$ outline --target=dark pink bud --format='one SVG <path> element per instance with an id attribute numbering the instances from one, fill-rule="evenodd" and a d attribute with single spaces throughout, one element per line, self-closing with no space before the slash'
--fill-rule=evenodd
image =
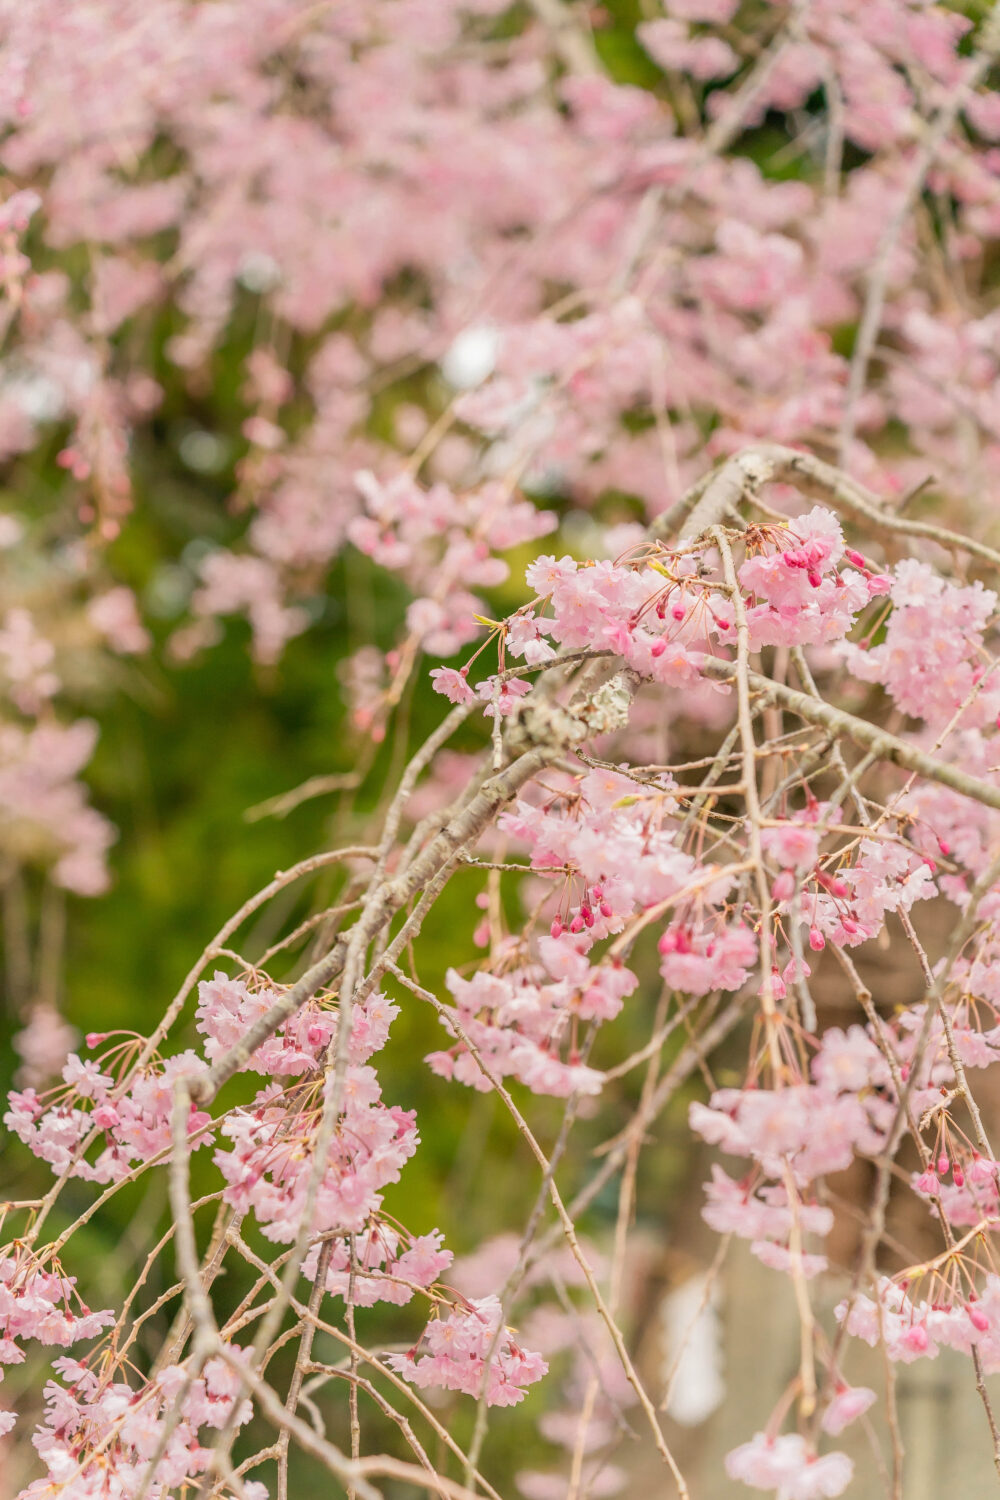
<path id="1" fill-rule="evenodd" d="M 573 934 L 577 934 L 583 930 L 584 926 L 584 921 L 581 915 L 577 914 L 570 923 L 569 931 Z"/>
<path id="2" fill-rule="evenodd" d="M 600 903 L 600 912 L 603 917 L 607 919 L 611 918 L 613 914 L 613 909 L 610 903 L 605 900 Z"/>
<path id="3" fill-rule="evenodd" d="M 88 1048 L 92 1049 L 105 1041 L 109 1034 L 107 1033 L 91 1032 L 86 1035 L 86 1044 Z"/>
<path id="4" fill-rule="evenodd" d="M 668 643 L 664 637 L 659 637 L 653 644 L 651 648 L 651 655 L 655 658 L 660 657 L 665 651 Z"/>
<path id="5" fill-rule="evenodd" d="M 814 569 L 810 568 L 807 574 L 809 584 L 814 588 L 820 587 L 822 580 L 820 574 Z"/>
<path id="6" fill-rule="evenodd" d="M 960 1188 L 964 1186 L 965 1178 L 964 1172 L 960 1167 L 956 1165 L 953 1170 L 953 1182 L 956 1188 Z"/>
<path id="7" fill-rule="evenodd" d="M 847 548 L 845 552 L 846 557 L 856 568 L 863 569 L 867 566 L 863 557 L 860 553 L 853 549 Z"/>
<path id="8" fill-rule="evenodd" d="M 948 1173 L 950 1166 L 949 1157 L 943 1153 L 939 1157 L 937 1163 L 937 1170 L 939 1175 L 943 1176 Z"/>
<path id="9" fill-rule="evenodd" d="M 970 1320 L 975 1328 L 980 1332 L 987 1332 L 990 1328 L 990 1321 L 986 1314 L 979 1308 L 971 1305 L 967 1305 L 967 1310 Z"/>
<path id="10" fill-rule="evenodd" d="M 809 936 L 809 942 L 810 948 L 814 951 L 821 951 L 825 948 L 826 940 L 823 933 L 815 926 L 810 929 Z"/>
<path id="11" fill-rule="evenodd" d="M 938 838 L 939 849 L 942 855 L 946 857 L 951 854 L 951 847 L 948 842 L 940 838 Z"/>
<path id="12" fill-rule="evenodd" d="M 562 922 L 558 916 L 553 919 L 550 928 L 550 934 L 553 939 L 558 939 L 564 930 Z"/>
<path id="13" fill-rule="evenodd" d="M 684 620 L 686 616 L 686 612 L 684 608 L 680 606 L 675 606 L 672 611 L 673 618 L 679 622 Z"/>

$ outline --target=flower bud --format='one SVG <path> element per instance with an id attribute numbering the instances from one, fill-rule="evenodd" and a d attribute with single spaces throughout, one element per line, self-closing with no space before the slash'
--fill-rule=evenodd
<path id="1" fill-rule="evenodd" d="M 979 1308 L 971 1304 L 966 1304 L 966 1310 L 973 1325 L 979 1332 L 987 1332 L 990 1328 L 990 1321 L 987 1315 Z"/>

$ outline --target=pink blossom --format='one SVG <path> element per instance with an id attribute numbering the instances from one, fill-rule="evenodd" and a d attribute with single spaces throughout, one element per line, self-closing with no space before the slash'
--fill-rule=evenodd
<path id="1" fill-rule="evenodd" d="M 477 1397 L 486 1379 L 486 1400 L 489 1405 L 514 1405 L 524 1398 L 526 1387 L 540 1379 L 549 1367 L 541 1355 L 523 1349 L 514 1343 L 510 1329 L 501 1330 L 502 1309 L 496 1296 L 469 1300 L 465 1307 L 457 1307 L 445 1317 L 432 1320 L 427 1326 L 418 1345 L 406 1355 L 388 1355 L 392 1368 L 423 1389 L 437 1385 Z"/>
<path id="2" fill-rule="evenodd" d="M 818 836 L 815 829 L 796 823 L 785 823 L 779 826 L 762 829 L 761 837 L 762 846 L 771 853 L 779 865 L 803 872 L 815 864 L 818 848 Z"/>
<path id="3" fill-rule="evenodd" d="M 777 1500 L 823 1500 L 840 1495 L 850 1482 L 853 1472 L 852 1461 L 843 1453 L 832 1453 L 820 1458 L 808 1450 L 804 1439 L 794 1433 L 771 1438 L 759 1432 L 753 1440 L 728 1454 L 725 1461 L 727 1475 L 755 1488 L 777 1490 Z"/>
<path id="4" fill-rule="evenodd" d="M 823 1431 L 836 1436 L 871 1407 L 877 1398 L 875 1392 L 867 1387 L 853 1387 L 843 1386 L 838 1389 L 823 1415 L 822 1422 Z"/>

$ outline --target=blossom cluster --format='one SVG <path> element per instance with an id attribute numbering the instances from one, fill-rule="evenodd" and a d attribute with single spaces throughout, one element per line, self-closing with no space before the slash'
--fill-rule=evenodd
<path id="1" fill-rule="evenodd" d="M 22 1490 L 23 1500 L 40 1500 L 54 1491 L 86 1497 L 100 1495 L 127 1500 L 144 1493 L 162 1500 L 177 1488 L 196 1483 L 210 1466 L 212 1438 L 230 1422 L 239 1428 L 251 1418 L 251 1402 L 240 1399 L 240 1348 L 231 1343 L 227 1359 L 217 1356 L 207 1360 L 201 1373 L 182 1364 L 171 1364 L 137 1390 L 126 1381 L 109 1379 L 101 1373 L 100 1363 L 61 1357 L 53 1365 L 62 1383 L 52 1380 L 45 1387 L 45 1414 L 33 1441 L 47 1474 Z M 267 1500 L 267 1487 L 256 1480 L 244 1485 L 246 1500 Z"/>
<path id="2" fill-rule="evenodd" d="M 21 1250 L 0 1260 L 0 1366 L 20 1363 L 25 1357 L 20 1341 L 32 1339 L 48 1346 L 67 1347 L 81 1340 L 94 1339 L 103 1328 L 114 1322 L 114 1314 L 107 1310 L 91 1313 L 75 1292 L 76 1278 L 65 1275 L 59 1266 L 47 1271 L 30 1253 Z"/>
<path id="3" fill-rule="evenodd" d="M 96 1183 L 118 1182 L 129 1176 L 134 1164 L 165 1156 L 171 1145 L 171 1115 L 174 1083 L 180 1078 L 195 1078 L 206 1071 L 206 1063 L 191 1050 L 174 1055 L 131 1076 L 127 1092 L 116 1091 L 114 1076 L 101 1072 L 98 1064 L 72 1053 L 62 1069 L 63 1086 L 39 1094 L 33 1086 L 11 1092 L 3 1123 L 40 1159 L 48 1163 L 57 1175 L 62 1173 Z M 193 1148 L 208 1143 L 211 1116 L 191 1106 L 188 1129 Z M 85 1153 L 93 1140 L 102 1145 L 94 1161 L 89 1161 Z"/>
<path id="4" fill-rule="evenodd" d="M 476 912 L 480 962 L 457 956 L 432 995 L 450 1044 L 427 1057 L 432 1073 L 487 1093 L 502 1079 L 514 1089 L 596 1111 L 623 1073 L 650 1064 L 635 1124 L 606 1151 L 625 1172 L 618 1221 L 625 1227 L 664 1045 L 677 1031 L 686 1078 L 707 1066 L 702 1031 L 754 1014 L 745 1072 L 688 1104 L 693 1134 L 746 1165 L 739 1181 L 714 1163 L 702 1216 L 793 1282 L 800 1311 L 831 1264 L 836 1201 L 825 1180 L 864 1158 L 885 1188 L 904 1127 L 920 1163 L 898 1186 L 945 1249 L 889 1277 L 878 1246 L 838 1309 L 843 1329 L 905 1363 L 950 1346 L 1000 1370 L 1000 1284 L 991 1265 L 1000 1176 L 967 1076 L 1000 1060 L 997 596 L 900 505 L 931 473 L 958 513 L 987 503 L 1000 473 L 1000 326 L 984 244 L 999 232 L 1000 110 L 987 66 L 996 38 L 955 9 L 904 0 L 814 0 L 808 7 L 674 0 L 633 30 L 651 85 L 615 82 L 592 35 L 615 17 L 493 0 L 190 0 L 0 0 L 5 69 L 0 95 L 0 459 L 51 497 L 52 517 L 5 488 L 0 523 L 0 861 L 13 931 L 24 871 L 80 896 L 103 892 L 114 831 L 83 790 L 96 732 L 81 706 L 96 680 L 152 647 L 145 606 L 167 619 L 174 665 L 213 642 L 226 615 L 247 617 L 257 661 L 270 664 L 327 609 L 331 565 L 392 573 L 394 618 L 339 667 L 356 733 L 380 744 L 426 653 L 437 692 L 492 719 L 488 761 L 429 765 L 455 811 L 421 819 L 392 805 L 379 834 L 373 888 L 353 878 L 340 915 L 360 911 L 362 996 L 319 986 L 248 1054 L 242 1043 L 292 990 L 226 949 L 241 974 L 208 977 L 159 1050 L 98 1034 L 87 1060 L 45 996 L 24 999 L 23 1070 L 3 1120 L 12 1134 L 90 1204 L 166 1162 L 183 1190 L 195 1149 L 222 1205 L 204 1280 L 238 1252 L 241 1215 L 324 1295 L 352 1309 L 431 1304 L 414 1347 L 372 1358 L 417 1386 L 515 1406 L 557 1360 L 568 1369 L 564 1406 L 541 1423 L 591 1494 L 610 1494 L 630 1481 L 606 1460 L 640 1382 L 607 1319 L 573 1303 L 530 1323 L 530 1350 L 507 1322 L 542 1214 L 489 1285 L 452 1288 L 443 1234 L 395 1222 L 391 1191 L 420 1145 L 415 1112 L 386 1102 L 375 1062 L 400 1007 L 376 986 L 423 962 L 417 901 L 483 841 L 490 885 Z M 114 1339 L 86 1360 L 56 1359 L 34 1445 L 47 1473 L 20 1492 L 131 1500 L 192 1488 L 253 1410 L 235 1343 L 201 1364 L 180 1317 L 179 1348 L 142 1376 Z M 853 1477 L 848 1455 L 818 1450 L 873 1405 L 804 1317 L 802 1370 L 765 1429 L 728 1455 L 729 1477 L 787 1500 L 838 1496 Z M 61 1266 L 36 1245 L 54 1199 L 0 1206 L 27 1221 L 0 1263 L 0 1366 L 101 1334 L 115 1314 L 87 1310 Z M 128 531 L 150 442 L 211 498 L 214 531 L 172 556 L 138 601 L 107 549 Z M 843 515 L 785 485 L 754 481 L 689 540 L 665 517 L 721 459 L 760 441 L 838 455 L 841 502 L 868 540 L 850 545 Z M 923 988 L 896 1009 L 864 988 L 865 944 L 903 941 L 916 953 Z M 597 1030 L 644 1020 L 654 973 L 667 1023 L 621 1067 L 592 1065 Z M 851 1019 L 831 1026 L 809 983 L 836 963 Z M 591 1264 L 577 1242 L 551 1279 L 585 1304 Z M 954 907 L 958 952 L 920 941 L 939 896 Z M 216 359 L 238 359 L 236 415 L 216 398 Z M 622 712 L 587 718 L 600 694 L 604 663 Z M 198 1097 L 178 1138 L 170 1121 L 184 1084 Z M 561 1481 L 529 1471 L 526 1500 L 547 1500 Z M 331 1086 L 339 1104 L 325 1157 L 319 1146 Z M 205 427 L 162 420 L 181 396 Z M 777 127 L 795 178 L 766 159 Z M 616 1295 L 625 1277 L 618 1244 L 603 1277 Z M 542 770 L 514 786 L 525 745 Z M 495 643 L 498 669 L 473 677 L 474 662 Z M 263 1500 L 262 1483 L 239 1476 L 233 1494 Z M 864 716 L 809 711 L 820 695 Z M 254 1291 L 241 1316 L 268 1318 Z"/>
<path id="5" fill-rule="evenodd" d="M 542 1378 L 548 1368 L 544 1358 L 522 1348 L 515 1341 L 510 1330 L 503 1327 L 501 1302 L 495 1295 L 479 1299 L 470 1299 L 467 1306 L 457 1306 L 445 1316 L 431 1319 L 416 1346 L 405 1354 L 389 1356 L 392 1367 L 419 1387 L 437 1386 L 479 1397 L 485 1383 L 487 1404 L 503 1406 L 518 1404 L 524 1397 L 526 1387 Z"/>

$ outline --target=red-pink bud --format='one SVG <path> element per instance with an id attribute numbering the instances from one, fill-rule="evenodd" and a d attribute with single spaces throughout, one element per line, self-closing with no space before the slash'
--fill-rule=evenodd
<path id="1" fill-rule="evenodd" d="M 855 550 L 849 548 L 844 550 L 847 558 L 856 568 L 863 569 L 866 567 L 865 560 L 861 554 Z"/>
<path id="2" fill-rule="evenodd" d="M 814 951 L 822 951 L 826 945 L 826 940 L 823 934 L 817 927 L 813 926 L 810 930 L 809 935 L 809 942 L 810 948 Z"/>
<path id="3" fill-rule="evenodd" d="M 553 939 L 557 939 L 561 936 L 564 929 L 563 924 L 558 916 L 553 919 L 550 928 L 550 934 Z"/>
<path id="4" fill-rule="evenodd" d="M 987 1332 L 991 1327 L 990 1321 L 986 1314 L 979 1308 L 971 1305 L 967 1305 L 966 1309 L 971 1322 L 976 1329 L 980 1332 Z"/>
<path id="5" fill-rule="evenodd" d="M 943 1176 L 948 1173 L 950 1166 L 949 1157 L 943 1153 L 939 1157 L 937 1163 L 937 1170 L 939 1175 Z"/>
<path id="6" fill-rule="evenodd" d="M 613 916 L 613 909 L 611 905 L 608 901 L 605 900 L 600 903 L 600 913 L 604 918 L 609 919 Z"/>

